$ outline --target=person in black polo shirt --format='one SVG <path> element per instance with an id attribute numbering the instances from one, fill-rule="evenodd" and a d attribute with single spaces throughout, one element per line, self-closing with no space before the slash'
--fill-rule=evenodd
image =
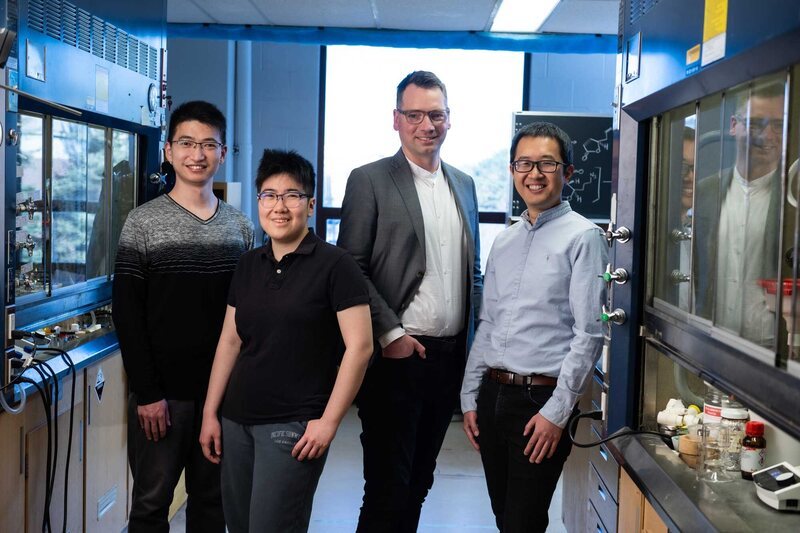
<path id="1" fill-rule="evenodd" d="M 307 223 L 314 210 L 314 170 L 310 163 L 293 151 L 264 150 L 256 178 L 261 226 L 270 238 L 264 246 L 243 255 L 233 276 L 224 323 L 214 361 L 204 411 L 200 442 L 205 456 L 214 463 L 222 463 L 222 491 L 225 516 L 229 532 L 283 532 L 307 531 L 313 498 L 330 444 L 345 413 L 359 389 L 372 352 L 372 337 L 367 286 L 354 259 L 345 251 L 324 242 L 308 230 Z"/>

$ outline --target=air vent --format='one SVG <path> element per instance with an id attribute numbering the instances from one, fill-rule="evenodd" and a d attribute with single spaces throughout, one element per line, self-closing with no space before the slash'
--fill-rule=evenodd
<path id="1" fill-rule="evenodd" d="M 653 7 L 659 3 L 659 0 L 630 0 L 630 20 L 631 24 L 635 24 L 639 18 L 643 16 L 650 11 Z"/>
<path id="2" fill-rule="evenodd" d="M 104 31 L 105 25 L 103 20 L 96 16 L 92 16 L 92 29 L 91 33 L 92 37 L 92 54 L 99 57 L 103 58 L 104 54 Z"/>
<path id="3" fill-rule="evenodd" d="M 44 33 L 45 21 L 45 8 L 43 0 L 32 0 L 28 3 L 27 22 L 29 28 L 40 33 Z"/>
<path id="4" fill-rule="evenodd" d="M 117 35 L 116 59 L 116 63 L 120 66 L 124 68 L 128 68 L 128 47 L 129 37 L 127 33 L 119 29 Z"/>
<path id="5" fill-rule="evenodd" d="M 148 75 L 151 79 L 156 80 L 158 79 L 157 65 L 158 65 L 157 51 L 154 47 L 149 47 L 149 62 Z"/>
<path id="6" fill-rule="evenodd" d="M 110 24 L 106 23 L 105 26 L 104 40 L 105 44 L 105 59 L 110 62 L 115 63 L 117 55 L 117 28 Z"/>
<path id="7" fill-rule="evenodd" d="M 86 52 L 91 52 L 91 15 L 87 12 L 79 8 L 77 17 L 78 35 L 78 48 Z"/>
<path id="8" fill-rule="evenodd" d="M 99 17 L 95 16 L 72 3 L 62 0 L 27 0 L 27 29 L 41 33 L 60 41 L 154 80 L 158 79 L 158 50 L 137 39 Z"/>
<path id="9" fill-rule="evenodd" d="M 74 47 L 77 47 L 77 7 L 65 1 L 62 5 L 61 19 L 62 31 L 62 40 L 67 44 Z"/>
<path id="10" fill-rule="evenodd" d="M 129 36 L 128 43 L 128 68 L 134 72 L 138 72 L 138 64 L 139 66 L 138 56 L 139 40 L 132 36 Z"/>
<path id="11" fill-rule="evenodd" d="M 139 41 L 139 60 L 138 71 L 140 75 L 147 76 L 148 64 L 148 46 L 146 43 Z"/>

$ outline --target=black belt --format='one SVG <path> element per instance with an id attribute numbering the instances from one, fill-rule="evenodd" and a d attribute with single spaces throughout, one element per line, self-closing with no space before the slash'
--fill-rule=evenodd
<path id="1" fill-rule="evenodd" d="M 555 387 L 557 384 L 557 378 L 538 374 L 524 375 L 515 373 L 500 369 L 495 369 L 491 368 L 486 371 L 486 375 L 489 380 L 506 385 L 516 385 L 520 386 L 539 385 L 551 386 Z"/>

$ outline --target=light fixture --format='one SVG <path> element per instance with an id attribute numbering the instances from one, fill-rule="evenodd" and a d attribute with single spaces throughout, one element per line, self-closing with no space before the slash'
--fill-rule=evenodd
<path id="1" fill-rule="evenodd" d="M 495 15 L 491 29 L 492 32 L 508 32 L 531 33 L 536 32 L 550 15 L 560 0 L 503 0 Z"/>

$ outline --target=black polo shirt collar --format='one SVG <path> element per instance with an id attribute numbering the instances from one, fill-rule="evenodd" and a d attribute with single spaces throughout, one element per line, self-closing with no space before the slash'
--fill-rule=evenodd
<path id="1" fill-rule="evenodd" d="M 284 259 L 289 256 L 298 255 L 311 255 L 320 239 L 310 229 L 306 235 L 295 250 L 285 255 Z M 261 257 L 267 259 L 277 264 L 271 245 L 271 240 L 268 240 L 266 244 L 262 248 Z"/>

